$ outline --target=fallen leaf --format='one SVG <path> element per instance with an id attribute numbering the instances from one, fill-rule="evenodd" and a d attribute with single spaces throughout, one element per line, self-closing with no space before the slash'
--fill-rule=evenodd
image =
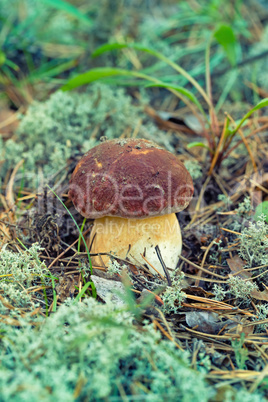
<path id="1" fill-rule="evenodd" d="M 217 334 L 225 326 L 227 330 L 237 325 L 236 323 L 230 320 L 221 321 L 216 313 L 211 312 L 195 311 L 186 312 L 186 322 L 188 326 L 192 328 L 197 327 L 196 329 L 197 331 L 209 334 Z"/>
<path id="2" fill-rule="evenodd" d="M 125 294 L 125 290 L 124 285 L 120 282 L 103 278 L 95 275 L 91 275 L 91 279 L 96 287 L 97 294 L 104 302 L 110 301 L 115 305 L 118 307 L 124 307 L 125 305 L 124 301 L 122 300 L 118 294 Z"/>
<path id="3" fill-rule="evenodd" d="M 246 271 L 244 270 L 245 262 L 237 255 L 229 259 L 227 259 L 227 262 L 231 271 L 234 274 L 238 274 L 235 276 L 237 276 L 243 279 L 247 279 L 251 278 L 251 275 L 249 271 Z"/>
<path id="4" fill-rule="evenodd" d="M 145 109 L 146 113 L 155 120 L 159 127 L 165 130 L 170 130 L 186 132 L 188 134 L 196 135 L 196 133 L 200 134 L 203 132 L 203 128 L 200 123 L 196 117 L 192 115 L 182 116 L 178 116 L 165 111 L 157 111 L 152 108 L 147 106 Z M 202 116 L 199 117 L 202 119 Z"/>
<path id="5" fill-rule="evenodd" d="M 250 293 L 251 295 L 251 296 L 257 300 L 263 301 L 267 301 L 268 303 L 268 290 L 266 289 L 263 291 L 254 290 Z"/>

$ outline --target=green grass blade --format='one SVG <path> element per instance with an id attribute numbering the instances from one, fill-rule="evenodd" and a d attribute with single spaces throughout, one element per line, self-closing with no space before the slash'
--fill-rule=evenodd
<path id="1" fill-rule="evenodd" d="M 201 142 L 196 141 L 189 143 L 187 146 L 188 149 L 190 149 L 194 147 L 200 147 L 208 149 L 211 153 L 213 153 L 212 149 L 210 147 L 203 143 Z"/>
<path id="2" fill-rule="evenodd" d="M 66 91 L 71 90 L 77 87 L 108 77 L 121 75 L 134 76 L 134 73 L 130 71 L 124 69 L 103 67 L 104 68 L 98 68 L 90 70 L 73 78 L 66 83 L 62 88 L 61 86 L 61 90 Z"/>
<path id="3" fill-rule="evenodd" d="M 61 87 L 61 90 L 66 91 L 71 90 L 77 87 L 105 78 L 115 76 L 126 76 L 140 78 L 144 80 L 153 82 L 157 84 L 165 84 L 164 82 L 145 74 L 139 72 L 122 69 L 118 68 L 103 67 L 99 68 L 92 69 L 69 80 L 66 84 Z"/>
<path id="4" fill-rule="evenodd" d="M 76 18 L 85 22 L 90 25 L 92 25 L 92 20 L 85 15 L 79 11 L 80 10 L 68 2 L 63 0 L 41 0 L 42 2 L 51 6 L 57 9 L 65 12 L 71 15 Z"/>
<path id="5" fill-rule="evenodd" d="M 45 78 L 52 77 L 56 76 L 68 70 L 73 68 L 77 64 L 76 60 L 70 60 L 70 61 L 63 63 L 51 68 L 49 64 L 40 66 L 40 68 L 31 73 L 28 79 L 28 81 L 41 80 Z"/>
<path id="6" fill-rule="evenodd" d="M 91 286 L 92 290 L 92 295 L 95 299 L 97 296 L 96 289 L 94 284 L 93 281 Z M 78 253 L 80 252 L 81 242 L 81 238 L 82 240 L 81 234 L 79 234 L 79 237 L 77 249 Z M 80 271 L 82 279 L 82 280 L 86 286 L 86 282 L 87 283 L 83 273 L 82 268 Z M 85 217 L 81 226 L 81 233 L 83 233 L 84 226 L 86 222 L 87 219 Z M 79 262 L 79 267 L 81 267 L 81 262 Z M 84 290 L 86 291 L 88 287 L 87 285 L 87 288 Z"/>
<path id="7" fill-rule="evenodd" d="M 170 89 L 172 89 L 180 93 L 188 98 L 191 102 L 195 104 L 202 113 L 203 114 L 206 116 L 206 114 L 200 103 L 194 94 L 188 90 L 182 87 L 171 84 L 168 84 L 162 83 L 160 84 L 149 84 L 145 86 L 148 87 L 160 87 Z"/>
<path id="8" fill-rule="evenodd" d="M 52 311 L 54 312 L 56 311 L 57 301 L 57 296 L 56 292 L 54 279 L 58 279 L 58 278 L 53 276 L 49 270 L 48 272 L 48 276 L 45 276 L 50 278 L 52 282 L 53 296 L 53 304 Z M 44 283 L 43 285 L 44 285 L 43 291 L 46 304 L 46 315 L 48 315 L 48 301 L 46 292 Z M 18 237 L 17 240 L 22 247 L 27 251 L 29 251 L 28 249 L 22 242 Z M 41 262 L 38 258 L 38 261 L 41 265 Z M 42 281 L 43 283 L 43 280 Z"/>
<path id="9" fill-rule="evenodd" d="M 49 314 L 48 298 L 47 296 L 46 287 L 44 282 L 43 279 L 41 280 L 43 287 L 43 291 L 45 303 L 46 309 L 46 316 L 50 315 Z"/>
<path id="10" fill-rule="evenodd" d="M 19 71 L 20 69 L 15 63 L 8 59 L 6 59 L 4 64 L 9 67 L 16 71 Z"/>
<path id="11" fill-rule="evenodd" d="M 234 69 L 228 74 L 228 78 L 218 99 L 217 104 L 215 107 L 215 111 L 217 115 L 218 114 L 225 102 L 230 92 L 231 91 L 238 76 L 238 69 Z"/>
<path id="12" fill-rule="evenodd" d="M 177 64 L 159 52 L 152 49 L 136 43 L 126 44 L 113 43 L 111 44 L 106 44 L 99 47 L 96 51 L 92 53 L 92 57 L 98 56 L 105 52 L 117 49 L 128 48 L 132 48 L 136 50 L 142 51 L 152 55 L 157 58 L 164 61 L 188 80 L 195 87 L 205 100 L 209 107 L 211 107 L 211 102 L 204 90 L 194 78 L 185 70 Z"/>
<path id="13" fill-rule="evenodd" d="M 4 63 L 5 65 L 6 59 L 6 55 L 1 49 L 0 51 L 0 65 L 1 67 Z"/>
<path id="14" fill-rule="evenodd" d="M 96 297 L 96 289 L 94 283 L 91 281 L 90 281 L 86 283 L 78 294 L 73 301 L 73 304 L 77 303 L 82 296 L 83 296 L 90 285 L 91 285 L 93 297 L 97 298 Z"/>
<path id="15" fill-rule="evenodd" d="M 127 44 L 113 43 L 108 43 L 106 44 L 105 44 L 96 49 L 91 55 L 91 57 L 95 58 L 108 51 L 116 50 L 121 49 L 127 48 L 128 46 Z"/>
<path id="16" fill-rule="evenodd" d="M 193 102 L 198 108 L 205 117 L 206 115 L 201 105 L 193 93 L 181 87 L 169 84 L 167 84 L 160 80 L 147 75 L 136 71 L 132 71 L 118 68 L 103 67 L 101 68 L 92 69 L 69 80 L 66 84 L 61 87 L 61 90 L 66 91 L 71 90 L 82 85 L 88 84 L 97 80 L 109 77 L 116 76 L 129 76 L 133 77 L 140 78 L 146 81 L 153 82 L 155 86 L 166 88 L 176 95 L 180 97 L 179 94 L 181 94 L 185 96 Z"/>
<path id="17" fill-rule="evenodd" d="M 79 232 L 79 237 L 77 249 L 78 253 L 80 252 L 81 241 L 81 237 L 82 238 L 80 233 Z M 85 217 L 81 226 L 81 230 L 80 228 L 81 233 L 83 233 L 84 226 L 86 222 L 86 218 Z"/>
<path id="18" fill-rule="evenodd" d="M 248 118 L 256 111 L 264 107 L 267 107 L 268 105 L 268 98 L 265 98 L 261 101 L 246 114 L 240 121 L 237 126 L 231 133 L 231 135 L 234 135 Z"/>
<path id="19" fill-rule="evenodd" d="M 77 223 L 69 210 L 62 201 L 59 196 L 55 193 L 47 183 L 47 186 L 60 202 L 62 205 L 67 211 L 71 217 L 76 226 L 83 241 L 86 249 L 89 262 L 91 273 L 91 274 L 93 273 L 92 264 L 88 247 L 84 237 L 80 229 L 78 224 Z"/>
<path id="20" fill-rule="evenodd" d="M 49 272 L 52 283 L 53 297 L 53 299 L 52 312 L 56 312 L 57 304 L 57 297 L 55 285 L 54 278 L 50 271 Z"/>

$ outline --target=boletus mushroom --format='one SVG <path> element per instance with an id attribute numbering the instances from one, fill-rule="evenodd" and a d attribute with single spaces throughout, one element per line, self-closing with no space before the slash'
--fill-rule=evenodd
<path id="1" fill-rule="evenodd" d="M 142 255 L 163 275 L 163 269 L 155 250 L 157 244 L 166 266 L 171 269 L 175 269 L 178 262 L 182 247 L 182 241 L 180 227 L 175 213 L 187 208 L 193 194 L 193 185 L 191 177 L 188 171 L 175 155 L 152 142 L 144 139 L 129 139 L 106 140 L 88 151 L 77 164 L 70 181 L 69 195 L 76 209 L 86 218 L 95 219 L 91 233 L 87 241 L 92 253 L 111 253 L 120 258 L 127 258 L 133 263 L 145 263 Z M 102 255 L 98 262 L 94 259 L 94 264 L 105 263 L 109 262 L 110 257 Z"/>

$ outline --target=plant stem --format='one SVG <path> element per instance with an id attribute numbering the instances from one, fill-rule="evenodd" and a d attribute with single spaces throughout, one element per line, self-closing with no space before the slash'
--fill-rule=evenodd
<path id="1" fill-rule="evenodd" d="M 206 47 L 205 57 L 206 77 L 206 89 L 207 95 L 210 101 L 209 109 L 210 121 L 211 129 L 212 141 L 209 143 L 213 142 L 210 145 L 210 147 L 215 150 L 216 146 L 216 139 L 219 135 L 219 126 L 218 122 L 213 103 L 212 94 L 211 84 L 210 67 L 210 49 L 212 38 L 212 36 L 210 36 L 208 43 Z"/>

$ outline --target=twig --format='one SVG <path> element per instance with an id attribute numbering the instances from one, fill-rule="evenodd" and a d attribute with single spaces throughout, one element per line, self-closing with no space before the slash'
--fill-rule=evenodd
<path id="1" fill-rule="evenodd" d="M 54 259 L 48 267 L 49 270 L 62 256 L 76 244 L 79 240 L 79 238 L 75 240 L 72 244 Z M 92 228 L 88 228 L 83 234 L 83 236 L 87 234 L 91 229 Z"/>
<path id="2" fill-rule="evenodd" d="M 168 286 L 171 286 L 172 284 L 169 273 L 165 264 L 162 257 L 161 252 L 158 245 L 156 245 L 155 248 L 158 258 L 162 266 L 166 276 L 168 284 Z"/>

